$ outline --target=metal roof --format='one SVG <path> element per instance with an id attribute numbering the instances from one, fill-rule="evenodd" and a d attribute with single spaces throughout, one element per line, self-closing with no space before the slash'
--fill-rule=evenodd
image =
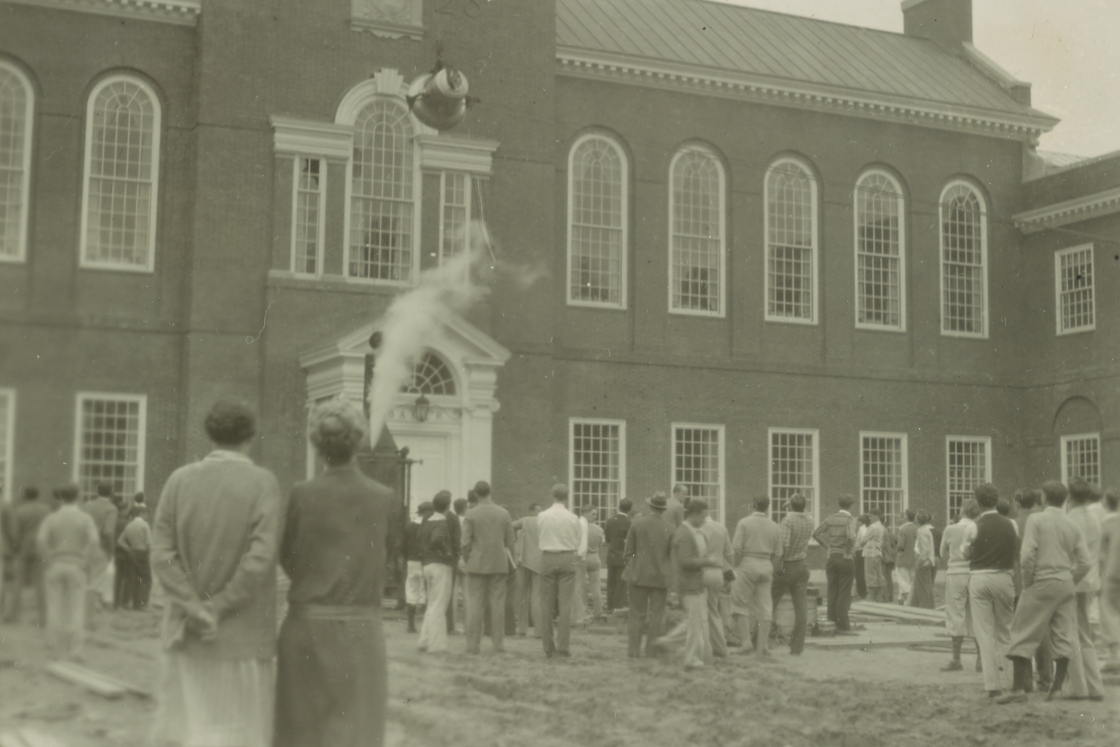
<path id="1" fill-rule="evenodd" d="M 771 80 L 821 85 L 854 93 L 860 92 L 1025 116 L 1048 116 L 1013 100 L 1009 93 L 962 58 L 953 55 L 932 41 L 893 33 L 706 0 L 557 0 L 557 46 L 563 48 L 599 52 L 648 62 L 665 61 L 700 68 L 761 76 Z"/>

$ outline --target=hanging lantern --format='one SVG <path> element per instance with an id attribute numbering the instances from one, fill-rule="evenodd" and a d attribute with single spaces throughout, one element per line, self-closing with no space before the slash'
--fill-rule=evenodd
<path id="1" fill-rule="evenodd" d="M 462 73 L 437 61 L 435 70 L 414 80 L 410 87 L 407 99 L 410 109 L 420 122 L 439 131 L 451 129 L 461 122 L 465 115 L 469 104 L 467 79 Z"/>

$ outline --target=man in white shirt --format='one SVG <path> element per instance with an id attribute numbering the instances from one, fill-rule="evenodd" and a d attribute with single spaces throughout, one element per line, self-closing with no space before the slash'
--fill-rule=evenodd
<path id="1" fill-rule="evenodd" d="M 547 657 L 569 657 L 571 616 L 577 568 L 581 558 L 586 555 L 586 537 L 578 517 L 567 509 L 568 489 L 564 484 L 556 484 L 551 490 L 553 505 L 538 515 L 539 543 L 542 554 L 541 569 L 541 612 L 542 644 Z M 553 619 L 559 599 L 558 631 L 555 639 L 553 633 Z"/>
<path id="2" fill-rule="evenodd" d="M 969 500 L 964 506 L 958 522 L 946 528 L 943 534 L 939 554 L 948 559 L 946 580 L 945 605 L 948 631 L 952 640 L 953 652 L 951 661 L 942 671 L 962 671 L 961 652 L 965 637 L 974 637 L 969 600 L 970 560 L 963 555 L 966 533 L 975 529 L 975 520 L 980 514 L 979 504 L 974 500 Z M 977 670 L 981 670 L 981 661 L 978 653 Z"/>
<path id="3" fill-rule="evenodd" d="M 1069 683 L 1069 698 L 1103 700 L 1104 687 L 1096 652 L 1090 618 L 1090 605 L 1100 589 L 1100 563 L 1101 527 L 1096 515 L 1091 511 L 1092 489 L 1084 479 L 1074 477 L 1069 484 L 1068 518 L 1077 526 L 1085 540 L 1089 556 L 1090 569 L 1087 575 L 1076 584 L 1077 631 L 1073 635 L 1079 644 L 1078 651 L 1071 659 L 1068 671 Z"/>
<path id="4" fill-rule="evenodd" d="M 882 597 L 885 586 L 885 582 L 883 578 L 882 554 L 882 548 L 886 533 L 885 527 L 882 522 L 882 510 L 875 508 L 869 514 L 871 522 L 869 526 L 861 528 L 857 536 L 856 551 L 862 550 L 865 582 L 868 598 L 874 602 L 890 602 Z"/>

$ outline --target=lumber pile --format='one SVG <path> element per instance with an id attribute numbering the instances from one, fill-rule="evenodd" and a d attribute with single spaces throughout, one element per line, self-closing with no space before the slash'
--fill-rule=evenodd
<path id="1" fill-rule="evenodd" d="M 46 665 L 46 670 L 49 674 L 101 696 L 110 699 L 120 698 L 127 694 L 131 694 L 146 698 L 151 697 L 151 693 L 137 686 L 70 662 L 53 662 Z"/>
<path id="2" fill-rule="evenodd" d="M 851 604 L 851 612 L 881 618 L 894 620 L 899 622 L 916 623 L 932 625 L 945 625 L 945 615 L 943 611 L 932 610 L 877 602 L 859 601 Z"/>
<path id="3" fill-rule="evenodd" d="M 28 729 L 22 729 L 17 732 L 7 732 L 0 734 L 0 747 L 67 747 L 64 743 L 53 737 Z"/>

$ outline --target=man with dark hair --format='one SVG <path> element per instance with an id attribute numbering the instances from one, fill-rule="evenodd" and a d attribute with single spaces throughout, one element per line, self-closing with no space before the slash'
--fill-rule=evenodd
<path id="1" fill-rule="evenodd" d="M 23 502 L 12 510 L 10 531 L 11 557 L 10 592 L 6 591 L 8 606 L 3 610 L 5 622 L 18 622 L 21 612 L 23 589 L 27 586 L 32 586 L 36 593 L 38 617 L 38 626 L 46 626 L 46 600 L 44 586 L 45 559 L 39 554 L 36 539 L 40 525 L 51 512 L 50 507 L 39 499 L 39 489 L 29 486 L 23 490 Z"/>
<path id="2" fill-rule="evenodd" d="M 857 538 L 857 522 L 850 512 L 854 499 L 848 495 L 843 495 L 838 498 L 839 511 L 826 519 L 813 533 L 812 537 L 825 548 L 827 554 L 826 567 L 827 589 L 827 613 L 829 621 L 835 622 L 837 634 L 848 634 L 850 630 L 849 612 L 851 603 L 852 584 L 854 573 L 853 549 Z"/>
<path id="3" fill-rule="evenodd" d="M 67 658 L 76 655 L 84 642 L 84 622 L 86 587 L 89 562 L 99 544 L 99 532 L 92 519 L 77 506 L 79 495 L 77 486 L 67 486 L 59 491 L 62 507 L 42 520 L 35 538 L 39 555 L 46 563 L 43 581 L 47 607 L 46 626 L 48 643 L 56 652 Z"/>
<path id="4" fill-rule="evenodd" d="M 732 585 L 732 614 L 737 623 L 742 647 L 739 653 L 748 653 L 747 644 L 753 637 L 756 641 L 754 651 L 760 657 L 770 657 L 768 641 L 772 620 L 772 584 L 775 567 L 782 555 L 782 536 L 778 525 L 769 518 L 769 497 L 763 496 L 754 500 L 754 512 L 738 522 L 732 543 L 735 569 L 735 580 Z"/>
<path id="5" fill-rule="evenodd" d="M 970 499 L 964 506 L 958 522 L 946 528 L 940 544 L 941 556 L 947 558 L 947 571 L 945 593 L 945 607 L 948 632 L 952 641 L 953 650 L 951 662 L 941 671 L 962 671 L 961 653 L 965 637 L 975 637 L 970 611 L 969 598 L 970 560 L 963 555 L 965 534 L 969 527 L 974 527 L 980 512 L 979 503 Z M 978 655 L 977 669 L 982 665 Z"/>
<path id="6" fill-rule="evenodd" d="M 462 556 L 466 564 L 467 624 L 467 654 L 479 654 L 483 628 L 484 609 L 489 606 L 491 617 L 491 640 L 495 652 L 504 652 L 505 616 L 507 584 L 514 541 L 512 518 L 506 509 L 495 504 L 491 496 L 490 484 L 479 480 L 473 491 L 479 503 L 467 511 L 462 523 Z"/>
<path id="7" fill-rule="evenodd" d="M 909 602 L 909 606 L 929 609 L 933 609 L 935 605 L 934 592 L 934 576 L 936 568 L 936 546 L 931 525 L 932 518 L 929 512 L 919 510 L 916 516 L 918 528 L 915 545 L 916 560 L 914 574 L 914 580 Z"/>
<path id="8" fill-rule="evenodd" d="M 1031 661 L 1047 628 L 1050 633 L 1055 659 L 1055 674 L 1046 699 L 1051 699 L 1060 691 L 1076 649 L 1077 611 L 1076 586 L 1090 571 L 1089 554 L 1086 541 L 1080 530 L 1064 513 L 1063 508 L 1068 492 L 1065 486 L 1055 481 L 1049 481 L 1042 486 L 1047 508 L 1028 521 L 1020 555 L 1024 587 L 1011 627 L 1010 645 L 1006 655 L 1014 666 L 1014 679 L 1011 694 L 1000 699 L 1001 703 L 1022 702 L 1033 689 Z"/>
<path id="9" fill-rule="evenodd" d="M 572 621 L 572 610 L 576 588 L 577 563 L 586 551 L 585 538 L 578 517 L 567 508 L 569 494 L 567 486 L 557 483 L 551 490 L 553 505 L 538 515 L 540 549 L 542 554 L 541 567 L 541 610 L 540 625 L 543 650 L 547 658 L 570 656 L 570 632 Z M 558 625 L 555 637 L 553 633 L 554 617 Z"/>
<path id="10" fill-rule="evenodd" d="M 1089 560 L 1089 572 L 1076 584 L 1075 593 L 1078 644 L 1070 663 L 1068 672 L 1069 686 L 1069 697 L 1102 700 L 1104 696 L 1104 687 L 1097 656 L 1089 614 L 1091 603 L 1100 590 L 1100 562 L 1101 526 L 1090 507 L 1093 502 L 1093 489 L 1083 478 L 1075 477 L 1069 482 L 1069 509 L 1067 517 L 1080 531 L 1085 541 Z"/>
<path id="11" fill-rule="evenodd" d="M 514 528 L 518 531 L 517 552 L 518 607 L 517 622 L 517 632 L 519 636 L 527 636 L 531 619 L 535 637 L 541 637 L 541 610 L 540 583 L 543 557 L 540 545 L 540 529 L 538 517 L 541 507 L 538 503 L 531 503 L 528 509 L 528 515 L 514 522 Z"/>
<path id="12" fill-rule="evenodd" d="M 856 550 L 863 552 L 863 563 L 867 595 L 871 602 L 891 601 L 889 599 L 883 599 L 882 595 L 885 584 L 883 579 L 882 548 L 886 533 L 882 520 L 882 510 L 875 508 L 869 512 L 868 517 L 869 522 L 861 537 L 857 536 Z"/>
<path id="13" fill-rule="evenodd" d="M 127 570 L 121 601 L 121 607 L 143 610 L 148 606 L 152 581 L 150 562 L 151 538 L 151 530 L 146 518 L 147 514 L 146 506 L 142 503 L 137 503 L 128 512 L 128 523 L 118 538 L 118 550 L 122 550 L 126 561 L 124 566 Z"/>
<path id="14" fill-rule="evenodd" d="M 125 497 L 121 495 L 114 495 L 112 499 L 117 511 L 116 525 L 113 536 L 113 560 L 114 564 L 113 609 L 130 607 L 132 603 L 130 598 L 126 601 L 130 580 L 134 576 L 129 553 L 120 546 L 120 538 L 124 530 L 132 519 L 131 511 Z"/>
<path id="15" fill-rule="evenodd" d="M 903 605 L 907 605 L 913 586 L 913 579 L 916 562 L 915 545 L 917 537 L 917 526 L 914 522 L 916 517 L 916 511 L 909 508 L 905 510 L 906 522 L 898 529 L 896 544 L 896 567 L 898 579 L 898 602 Z"/>
<path id="16" fill-rule="evenodd" d="M 418 650 L 439 653 L 447 651 L 446 609 L 450 603 L 453 573 L 457 561 L 461 538 L 458 533 L 458 524 L 451 524 L 447 518 L 451 504 L 451 493 L 443 489 L 434 496 L 428 518 L 419 528 L 418 542 L 427 594 L 427 607 L 423 619 L 418 644 Z"/>
<path id="17" fill-rule="evenodd" d="M 645 656 L 654 655 L 653 641 L 661 636 L 670 573 L 669 569 L 673 531 L 669 522 L 662 516 L 668 503 L 663 492 L 657 492 L 647 501 L 650 511 L 632 522 L 625 544 L 624 557 L 627 563 L 622 579 L 629 585 L 628 656 L 635 659 L 641 656 L 643 631 L 646 635 Z"/>
<path id="18" fill-rule="evenodd" d="M 446 615 L 447 631 L 449 635 L 457 634 L 459 626 L 465 628 L 466 605 L 465 584 L 465 565 L 457 547 L 456 554 L 458 560 L 454 569 L 451 592 L 451 598 Z M 467 498 L 458 498 L 453 501 L 451 511 L 446 512 L 446 518 L 461 540 L 462 520 L 469 506 Z"/>
<path id="19" fill-rule="evenodd" d="M 624 557 L 625 546 L 631 523 L 630 515 L 633 505 L 631 499 L 625 498 L 620 501 L 617 513 L 607 520 L 604 529 L 607 548 L 607 595 L 606 606 L 608 614 L 617 609 L 627 608 L 628 604 L 626 588 L 622 576 L 626 565 Z"/>
<path id="20" fill-rule="evenodd" d="M 965 528 L 962 554 L 970 563 L 969 601 L 974 633 L 982 663 L 985 688 L 991 697 L 998 697 L 1010 684 L 1005 659 L 1010 641 L 1010 629 L 1014 608 L 1014 591 L 1013 572 L 1018 544 L 1018 538 L 1012 521 L 999 515 L 996 509 L 999 498 L 997 489 L 989 482 L 974 487 L 974 495 L 981 512 L 974 526 Z"/>
<path id="21" fill-rule="evenodd" d="M 418 521 L 409 521 L 405 529 L 403 541 L 403 552 L 406 562 L 405 596 L 407 621 L 407 632 L 416 633 L 415 619 L 418 611 L 423 615 L 427 600 L 426 589 L 419 535 L 421 526 L 435 512 L 431 501 L 424 501 L 417 508 Z"/>
<path id="22" fill-rule="evenodd" d="M 89 628 L 95 628 L 95 615 L 97 611 L 112 604 L 112 584 L 109 577 L 109 564 L 115 553 L 115 534 L 118 510 L 114 503 L 112 484 L 101 482 L 96 485 L 96 497 L 82 505 L 82 509 L 92 518 L 100 536 L 99 550 L 91 561 L 90 580 L 87 596 L 88 603 L 86 623 Z"/>
<path id="23" fill-rule="evenodd" d="M 783 550 L 771 589 L 772 607 L 776 608 L 787 589 L 790 594 L 794 610 L 794 624 L 790 640 L 790 654 L 799 656 L 803 651 L 807 626 L 807 588 L 810 575 L 806 562 L 808 545 L 814 529 L 812 519 L 804 513 L 807 505 L 806 499 L 798 492 L 789 498 L 789 510 L 780 523 L 781 542 Z"/>
<path id="24" fill-rule="evenodd" d="M 686 670 L 703 667 L 711 651 L 706 642 L 709 624 L 708 615 L 707 590 L 704 575 L 711 572 L 722 581 L 722 561 L 710 557 L 705 538 L 700 529 L 707 517 L 707 504 L 702 498 L 691 498 L 685 510 L 684 521 L 674 534 L 672 544 L 672 557 L 677 567 L 678 594 L 686 618 L 670 633 L 654 642 L 655 648 L 666 649 L 683 642 L 683 662 Z"/>

